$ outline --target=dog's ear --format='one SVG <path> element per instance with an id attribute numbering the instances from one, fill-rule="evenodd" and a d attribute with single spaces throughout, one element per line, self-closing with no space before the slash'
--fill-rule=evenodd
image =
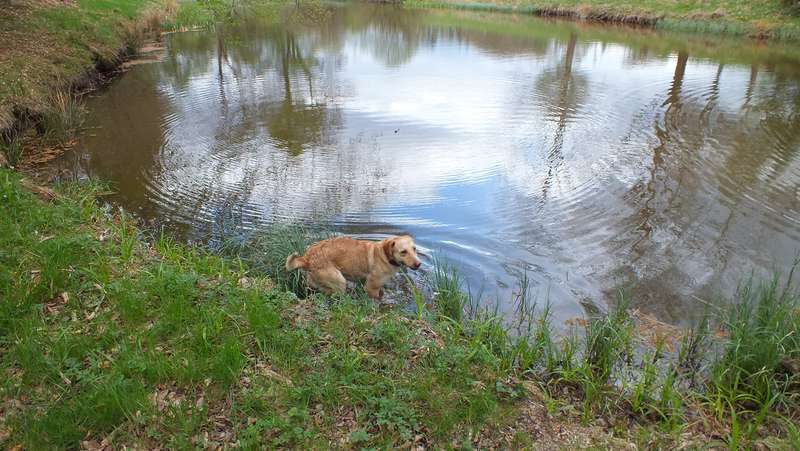
<path id="1" fill-rule="evenodd" d="M 393 257 L 393 252 L 395 244 L 395 239 L 393 238 L 391 239 L 385 240 L 383 243 L 383 249 L 384 253 L 389 260 L 392 261 Z"/>

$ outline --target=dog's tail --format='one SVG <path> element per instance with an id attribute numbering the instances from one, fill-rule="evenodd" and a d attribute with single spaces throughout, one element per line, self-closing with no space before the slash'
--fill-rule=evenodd
<path id="1" fill-rule="evenodd" d="M 292 253 L 287 257 L 285 267 L 287 271 L 292 271 L 299 268 L 306 268 L 307 262 L 305 258 L 301 256 L 296 253 Z"/>

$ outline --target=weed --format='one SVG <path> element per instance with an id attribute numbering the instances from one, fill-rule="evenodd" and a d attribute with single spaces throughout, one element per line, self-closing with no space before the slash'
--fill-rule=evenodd
<path id="1" fill-rule="evenodd" d="M 137 244 L 138 238 L 134 229 L 130 223 L 130 216 L 123 210 L 121 210 L 119 216 L 119 221 L 116 233 L 119 237 L 120 255 L 123 263 L 127 263 L 132 258 L 135 245 Z"/>
<path id="2" fill-rule="evenodd" d="M 599 318 L 593 318 L 589 321 L 585 335 L 585 344 L 584 363 L 588 369 L 592 379 L 600 383 L 604 383 L 608 381 L 614 367 L 622 357 L 628 354 L 632 335 L 632 328 L 631 321 L 626 311 L 627 301 L 621 296 L 620 301 L 609 315 Z"/>
<path id="3" fill-rule="evenodd" d="M 222 251 L 228 255 L 236 255 L 251 267 L 258 271 L 269 275 L 275 282 L 300 296 L 304 296 L 308 294 L 303 271 L 286 272 L 285 267 L 286 257 L 293 253 L 303 254 L 310 244 L 321 239 L 327 238 L 331 235 L 325 231 L 311 230 L 301 226 L 281 225 L 274 225 L 263 232 L 247 240 L 236 243 L 228 243 Z"/>
<path id="4" fill-rule="evenodd" d="M 413 432 L 417 427 L 417 417 L 416 412 L 400 399 L 395 397 L 381 397 L 368 400 L 369 415 L 374 424 L 379 428 L 387 430 L 388 432 L 398 434 L 400 438 L 406 440 L 410 438 Z"/>
<path id="5" fill-rule="evenodd" d="M 382 320 L 371 329 L 370 334 L 373 341 L 378 347 L 390 352 L 398 350 L 405 347 L 408 341 L 406 337 L 406 327 L 398 321 L 386 320 Z"/>

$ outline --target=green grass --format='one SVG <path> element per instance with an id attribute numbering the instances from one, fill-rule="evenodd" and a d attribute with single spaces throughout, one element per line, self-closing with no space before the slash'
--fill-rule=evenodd
<path id="1" fill-rule="evenodd" d="M 792 6 L 780 0 L 761 0 L 748 2 L 741 0 L 719 0 L 708 2 L 693 1 L 669 2 L 654 0 L 615 0 L 610 2 L 606 0 L 525 0 L 521 2 L 498 0 L 491 2 L 480 2 L 456 0 L 429 1 L 425 0 L 406 0 L 404 4 L 414 7 L 463 9 L 477 11 L 516 12 L 526 14 L 567 16 L 592 20 L 646 24 L 669 30 L 738 35 L 787 40 L 800 40 L 800 17 L 797 6 Z"/>
<path id="2" fill-rule="evenodd" d="M 342 417 L 352 422 L 352 430 L 342 437 L 365 446 L 396 446 L 421 433 L 444 444 L 461 428 L 472 428 L 490 419 L 500 401 L 492 389 L 499 375 L 478 369 L 475 362 L 461 358 L 468 353 L 466 339 L 450 334 L 446 348 L 433 344 L 440 332 L 427 328 L 429 335 L 420 334 L 418 320 L 398 312 L 382 312 L 371 300 L 345 297 L 334 301 L 314 296 L 301 300 L 237 259 L 227 259 L 176 243 L 163 234 L 147 245 L 127 215 L 107 216 L 93 199 L 103 188 L 92 185 L 60 186 L 54 204 L 44 204 L 22 188 L 17 173 L 0 172 L 0 297 L 0 370 L 7 376 L 0 387 L 0 399 L 25 400 L 7 412 L 0 429 L 10 434 L 0 446 L 9 447 L 19 443 L 30 449 L 74 447 L 87 436 L 121 445 L 182 447 L 196 445 L 222 415 L 226 444 L 238 439 L 255 448 L 281 446 L 327 447 Z"/>
<path id="3" fill-rule="evenodd" d="M 0 361 L 0 395 L 5 409 L 0 424 L 0 447 L 74 448 L 84 439 L 124 446 L 180 448 L 238 443 L 247 448 L 397 447 L 415 440 L 437 448 L 477 440 L 534 445 L 540 440 L 523 419 L 532 402 L 564 428 L 578 428 L 606 421 L 597 439 L 600 447 L 654 437 L 665 447 L 676 444 L 685 430 L 694 431 L 700 443 L 716 433 L 726 446 L 789 446 L 797 441 L 797 324 L 797 297 L 793 288 L 774 282 L 745 289 L 720 323 L 723 338 L 711 337 L 707 321 L 681 339 L 677 350 L 668 353 L 664 340 L 653 347 L 636 344 L 635 322 L 622 300 L 607 314 L 591 318 L 565 336 L 552 330 L 548 303 L 538 307 L 523 276 L 515 293 L 517 312 L 528 319 L 510 321 L 463 293 L 454 265 L 438 264 L 426 287 L 413 290 L 408 301 L 426 305 L 422 313 L 378 305 L 358 292 L 332 299 L 303 291 L 301 283 L 282 272 L 283 257 L 321 235 L 287 226 L 248 240 L 258 245 L 225 245 L 221 254 L 179 244 L 163 232 L 148 240 L 127 213 L 110 214 L 94 200 L 106 187 L 90 183 L 58 186 L 56 199 L 46 204 L 24 189 L 17 174 L 4 170 L 0 173 Z M 688 429 L 705 417 L 712 432 Z M 417 299 L 427 292 L 437 293 L 432 301 Z M 442 292 L 456 300 L 441 301 Z"/>

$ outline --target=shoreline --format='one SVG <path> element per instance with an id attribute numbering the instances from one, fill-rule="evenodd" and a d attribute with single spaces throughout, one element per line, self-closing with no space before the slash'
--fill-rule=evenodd
<path id="1" fill-rule="evenodd" d="M 444 0 L 406 0 L 400 4 L 408 7 L 493 12 L 530 15 L 542 17 L 559 18 L 579 21 L 652 28 L 667 31 L 687 32 L 691 33 L 741 37 L 757 40 L 795 42 L 800 41 L 800 19 L 788 19 L 791 23 L 773 25 L 726 19 L 721 13 L 694 11 L 683 17 L 670 15 L 666 13 L 644 10 L 638 11 L 628 11 L 618 10 L 614 7 L 585 4 L 571 5 L 542 3 L 538 5 L 535 0 L 529 4 L 518 3 L 514 4 L 467 2 Z"/>

